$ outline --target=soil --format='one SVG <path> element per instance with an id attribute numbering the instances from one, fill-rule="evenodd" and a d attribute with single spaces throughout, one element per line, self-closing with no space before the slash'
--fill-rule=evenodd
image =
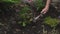
<path id="1" fill-rule="evenodd" d="M 23 27 L 18 24 L 16 24 L 17 22 L 18 19 L 19 21 L 19 17 L 16 17 L 18 16 L 16 11 L 15 13 L 13 9 L 11 12 L 8 12 L 4 14 L 3 15 L 1 11 L 0 16 L 0 34 L 43 34 L 43 24 L 44 26 L 43 22 L 44 18 L 48 16 L 51 16 L 52 18 L 56 18 L 60 15 L 59 14 L 56 9 L 52 6 L 51 6 L 49 10 L 49 12 L 47 12 L 47 14 L 42 18 L 38 19 L 36 23 L 33 23 L 33 21 L 30 25 L 29 23 L 26 27 Z M 51 34 L 49 32 L 53 29 L 48 25 L 44 25 L 46 26 L 44 27 L 47 31 L 47 34 Z M 58 34 L 60 34 L 59 31 L 60 33 L 60 26 L 59 24 L 56 28 L 57 31 L 58 29 Z"/>

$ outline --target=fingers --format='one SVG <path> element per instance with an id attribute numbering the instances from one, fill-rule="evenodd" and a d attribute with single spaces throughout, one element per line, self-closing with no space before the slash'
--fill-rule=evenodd
<path id="1" fill-rule="evenodd" d="M 48 8 L 44 8 L 41 12 L 42 14 L 46 14 L 46 13 L 48 10 Z"/>
<path id="2" fill-rule="evenodd" d="M 41 13 L 44 14 L 47 12 L 44 10 L 42 10 Z"/>

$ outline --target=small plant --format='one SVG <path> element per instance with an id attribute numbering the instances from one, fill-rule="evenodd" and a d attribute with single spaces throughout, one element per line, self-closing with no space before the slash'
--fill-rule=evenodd
<path id="1" fill-rule="evenodd" d="M 20 12 L 18 13 L 20 18 L 21 18 L 20 21 L 17 23 L 25 27 L 27 24 L 31 23 L 32 20 L 33 19 L 33 14 L 32 14 L 32 11 L 30 7 L 31 7 L 21 2 L 21 0 L 0 0 L 0 3 L 4 4 L 4 7 L 3 8 L 4 8 L 4 10 L 10 8 L 11 5 L 19 4 L 20 5 L 20 4 L 24 4 L 24 6 L 21 7 L 21 6 L 19 6 L 20 7 Z M 42 0 L 36 0 L 36 2 L 34 2 L 34 6 L 37 8 L 37 10 L 40 10 L 40 8 L 42 8 L 45 5 L 43 3 Z M 7 5 L 5 6 L 5 5 Z M 7 6 L 9 6 L 7 7 Z M 6 7 L 6 8 L 5 7 Z"/>
<path id="2" fill-rule="evenodd" d="M 44 20 L 44 23 L 49 25 L 54 28 L 52 30 L 51 33 L 52 34 L 57 34 L 56 27 L 59 23 L 59 19 L 55 18 L 51 18 L 50 15 L 48 18 L 47 16 Z"/>
<path id="3" fill-rule="evenodd" d="M 33 14 L 31 9 L 30 6 L 26 5 L 25 3 L 23 7 L 21 7 L 19 14 L 20 16 L 19 16 L 22 19 L 18 23 L 24 27 L 28 24 L 31 23 L 32 20 L 33 19 Z M 44 4 L 43 3 L 42 0 L 36 0 L 36 2 L 33 3 L 33 4 L 37 9 L 36 9 L 37 11 L 43 8 L 42 7 L 44 7 Z M 39 12 L 40 12 L 40 11 Z"/>
<path id="4" fill-rule="evenodd" d="M 36 0 L 36 3 L 35 1 L 34 5 L 37 9 L 37 11 L 43 8 L 45 5 L 42 0 Z"/>
<path id="5" fill-rule="evenodd" d="M 51 26 L 51 27 L 55 27 L 59 22 L 59 20 L 55 18 L 51 18 L 50 15 L 48 18 L 47 16 L 44 20 L 45 24 L 47 24 Z"/>
<path id="6" fill-rule="evenodd" d="M 17 22 L 24 27 L 28 24 L 31 23 L 33 16 L 30 8 L 28 7 L 30 6 L 24 5 L 25 6 L 21 7 L 20 12 L 17 14 L 21 15 L 19 17 L 21 18 L 20 21 L 21 22 Z"/>

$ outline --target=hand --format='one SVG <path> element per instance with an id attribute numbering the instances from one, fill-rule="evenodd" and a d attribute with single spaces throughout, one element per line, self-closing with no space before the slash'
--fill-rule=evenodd
<path id="1" fill-rule="evenodd" d="M 25 0 L 29 3 L 33 2 L 33 0 Z"/>
<path id="2" fill-rule="evenodd" d="M 41 12 L 43 14 L 45 14 L 49 9 L 49 7 L 45 7 Z"/>

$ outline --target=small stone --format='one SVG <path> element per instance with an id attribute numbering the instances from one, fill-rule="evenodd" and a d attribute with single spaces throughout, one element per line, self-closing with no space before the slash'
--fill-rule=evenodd
<path id="1" fill-rule="evenodd" d="M 4 26 L 4 24 L 0 23 L 0 25 Z"/>
<path id="2" fill-rule="evenodd" d="M 22 30 L 20 30 L 20 29 L 16 29 L 17 32 Z"/>
<path id="3" fill-rule="evenodd" d="M 8 32 L 4 31 L 5 34 Z"/>
<path id="4" fill-rule="evenodd" d="M 32 28 L 35 28 L 37 26 L 32 26 Z"/>
<path id="5" fill-rule="evenodd" d="M 30 29 L 26 30 L 29 31 L 29 30 Z"/>
<path id="6" fill-rule="evenodd" d="M 37 32 L 40 33 L 40 31 Z"/>
<path id="7" fill-rule="evenodd" d="M 1 21 L 0 24 L 1 25 L 2 25 Z"/>
<path id="8" fill-rule="evenodd" d="M 16 31 L 13 32 L 16 33 Z"/>
<path id="9" fill-rule="evenodd" d="M 60 19 L 60 16 L 57 17 Z"/>
<path id="10" fill-rule="evenodd" d="M 22 33 L 24 34 L 24 32 Z"/>

